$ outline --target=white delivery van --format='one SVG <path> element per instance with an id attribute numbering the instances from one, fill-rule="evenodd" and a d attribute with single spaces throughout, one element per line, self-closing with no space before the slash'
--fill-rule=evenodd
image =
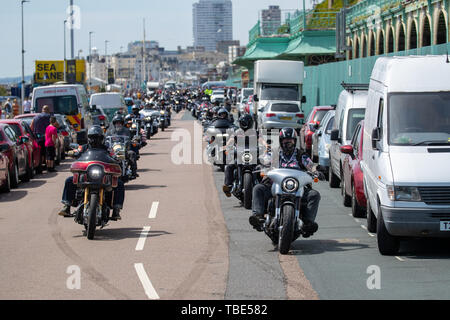
<path id="1" fill-rule="evenodd" d="M 349 84 L 341 83 L 344 88 L 339 97 L 335 113 L 335 119 L 332 132 L 330 137 L 331 143 L 329 154 L 330 158 L 329 175 L 329 184 L 331 188 L 337 188 L 341 185 L 343 156 L 340 149 L 342 146 L 351 144 L 351 140 L 355 130 L 360 121 L 364 120 L 368 94 L 368 84 Z"/>
<path id="2" fill-rule="evenodd" d="M 109 122 L 111 122 L 114 115 L 117 111 L 121 110 L 124 114 L 128 114 L 125 101 L 121 93 L 98 93 L 91 95 L 90 101 L 90 106 L 94 106 L 101 107 L 107 117 Z"/>
<path id="3" fill-rule="evenodd" d="M 259 60 L 255 62 L 254 75 L 254 98 L 253 110 L 249 110 L 255 115 L 274 104 L 281 103 L 294 104 L 298 106 L 298 111 L 303 117 L 299 117 L 299 127 L 303 124 L 304 115 L 301 103 L 305 103 L 306 99 L 302 95 L 302 87 L 304 79 L 304 63 L 297 61 L 273 60 Z"/>
<path id="4" fill-rule="evenodd" d="M 158 90 L 160 85 L 159 86 L 159 82 L 147 82 L 147 95 L 153 94 Z"/>
<path id="5" fill-rule="evenodd" d="M 87 131 L 92 123 L 89 109 L 89 105 L 86 90 L 82 85 L 73 85 L 66 84 L 62 85 L 54 85 L 38 87 L 34 88 L 32 98 L 32 104 L 33 112 L 38 113 L 42 112 L 42 107 L 46 105 L 50 107 L 50 113 L 63 115 L 72 126 L 77 133 L 77 143 L 83 143 L 87 141 Z"/>
<path id="6" fill-rule="evenodd" d="M 378 58 L 371 76 L 367 108 L 365 119 L 363 156 L 364 160 L 361 165 L 364 176 L 364 186 L 367 199 L 368 227 L 377 232 L 378 246 L 380 253 L 384 255 L 392 255 L 398 252 L 400 239 L 404 237 L 450 237 L 450 64 L 445 56 L 411 56 L 403 57 Z"/>

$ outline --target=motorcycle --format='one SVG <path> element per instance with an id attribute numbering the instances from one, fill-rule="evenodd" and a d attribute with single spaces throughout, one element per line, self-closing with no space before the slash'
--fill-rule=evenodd
<path id="1" fill-rule="evenodd" d="M 133 143 L 137 146 L 137 142 L 132 142 L 129 137 L 125 136 L 110 136 L 106 138 L 106 144 L 111 150 L 111 156 L 119 161 L 121 170 L 121 178 L 124 183 L 134 180 L 131 167 L 132 163 L 130 163 L 136 159 L 131 159 L 132 155 L 130 152 L 130 147 Z"/>
<path id="2" fill-rule="evenodd" d="M 234 146 L 233 150 L 236 166 L 234 173 L 234 181 L 231 193 L 238 199 L 241 201 L 245 209 L 252 209 L 252 198 L 253 188 L 258 182 L 257 174 L 255 173 L 258 162 L 259 151 L 257 145 L 251 145 L 248 137 L 246 137 L 245 146 Z"/>
<path id="3" fill-rule="evenodd" d="M 118 180 L 121 174 L 120 166 L 102 150 L 92 149 L 82 154 L 78 159 L 71 167 L 71 171 L 73 174 L 73 182 L 78 186 L 77 199 L 80 204 L 77 209 L 75 215 L 75 221 L 85 227 L 87 237 L 90 241 L 94 239 L 95 233 L 97 227 L 104 228 L 110 220 L 111 206 L 106 200 L 106 192 L 112 192 L 113 188 L 118 187 Z"/>
<path id="4" fill-rule="evenodd" d="M 268 213 L 263 225 L 263 229 L 266 235 L 271 239 L 273 243 L 278 245 L 279 252 L 284 255 L 288 253 L 292 242 L 301 236 L 306 234 L 302 230 L 303 223 L 302 218 L 302 212 L 307 209 L 302 202 L 302 198 L 305 192 L 305 188 L 310 188 L 313 183 L 316 183 L 320 180 L 317 174 L 294 169 L 275 169 L 268 171 L 267 176 L 273 181 L 272 190 L 273 196 L 268 205 Z"/>
<path id="5" fill-rule="evenodd" d="M 167 111 L 161 110 L 160 113 L 159 121 L 161 130 L 164 131 L 167 127 L 168 129 L 169 124 L 168 115 Z"/>
<path id="6" fill-rule="evenodd" d="M 205 138 L 209 143 L 207 147 L 207 153 L 209 162 L 214 165 L 219 167 L 223 172 L 227 161 L 227 152 L 225 148 L 232 132 L 234 132 L 234 128 L 231 123 L 226 120 L 218 119 L 220 120 L 215 121 L 205 128 Z"/>

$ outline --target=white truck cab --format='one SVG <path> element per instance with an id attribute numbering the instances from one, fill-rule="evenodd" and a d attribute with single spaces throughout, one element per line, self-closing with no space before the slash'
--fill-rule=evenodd
<path id="1" fill-rule="evenodd" d="M 297 61 L 273 60 L 259 60 L 255 62 L 254 81 L 254 92 L 255 96 L 252 113 L 256 115 L 270 105 L 276 103 L 283 103 L 296 104 L 299 110 L 303 110 L 301 104 L 307 101 L 302 95 L 302 90 L 304 79 L 304 63 Z M 303 117 L 300 121 L 299 125 L 303 124 L 304 118 L 304 113 Z"/>
<path id="2" fill-rule="evenodd" d="M 365 119 L 363 157 L 361 167 L 364 174 L 364 186 L 367 199 L 367 212 L 368 226 L 371 232 L 377 231 L 378 247 L 381 254 L 392 255 L 398 253 L 400 240 L 404 237 L 450 237 L 450 65 L 446 56 L 409 56 L 407 57 L 384 57 L 377 60 L 371 76 Z"/>

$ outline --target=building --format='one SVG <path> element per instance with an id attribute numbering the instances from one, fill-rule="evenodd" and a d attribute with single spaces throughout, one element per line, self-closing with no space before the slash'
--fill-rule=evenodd
<path id="1" fill-rule="evenodd" d="M 135 72 L 136 58 L 136 54 L 124 53 L 122 54 L 117 54 L 113 56 L 112 61 L 111 67 L 115 70 L 115 75 L 116 79 L 126 79 L 130 80 L 134 78 Z"/>
<path id="2" fill-rule="evenodd" d="M 206 51 L 216 51 L 218 42 L 223 41 L 229 41 L 233 40 L 232 4 L 231 0 L 199 0 L 199 2 L 193 4 L 193 25 L 194 47 L 205 47 Z"/>
<path id="3" fill-rule="evenodd" d="M 262 35 L 269 35 L 276 34 L 281 25 L 281 10 L 279 6 L 269 6 L 269 9 L 262 10 L 261 13 L 261 17 L 260 22 L 261 20 Z"/>
<path id="4" fill-rule="evenodd" d="M 239 57 L 241 57 L 245 55 L 246 51 L 247 48 L 244 46 L 238 46 L 234 45 L 236 46 L 230 46 L 228 49 L 228 61 L 230 65 Z"/>
<path id="5" fill-rule="evenodd" d="M 103 55 L 103 56 L 99 55 L 97 48 L 93 48 L 91 57 L 89 59 L 91 64 L 87 63 L 87 78 L 95 78 L 100 79 L 106 81 L 108 80 L 108 75 L 107 68 L 112 65 L 112 57 Z"/>
<path id="6" fill-rule="evenodd" d="M 226 54 L 228 54 L 228 50 L 230 46 L 240 46 L 240 41 L 238 40 L 233 40 L 231 41 L 219 41 L 217 44 L 217 46 L 216 51 L 219 52 Z"/>

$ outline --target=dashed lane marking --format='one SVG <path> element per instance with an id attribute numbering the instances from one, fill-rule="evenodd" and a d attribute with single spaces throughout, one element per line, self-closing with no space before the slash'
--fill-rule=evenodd
<path id="1" fill-rule="evenodd" d="M 144 288 L 146 294 L 150 300 L 156 300 L 160 299 L 149 278 L 146 272 L 142 263 L 135 263 L 135 269 L 142 284 Z"/>
<path id="2" fill-rule="evenodd" d="M 149 219 L 155 219 L 156 217 L 159 205 L 159 202 L 153 202 L 150 212 L 149 217 Z"/>
<path id="3" fill-rule="evenodd" d="M 142 232 L 141 233 L 140 237 L 136 246 L 136 251 L 142 251 L 144 248 L 145 242 L 147 238 L 150 231 L 151 227 L 144 227 Z"/>

